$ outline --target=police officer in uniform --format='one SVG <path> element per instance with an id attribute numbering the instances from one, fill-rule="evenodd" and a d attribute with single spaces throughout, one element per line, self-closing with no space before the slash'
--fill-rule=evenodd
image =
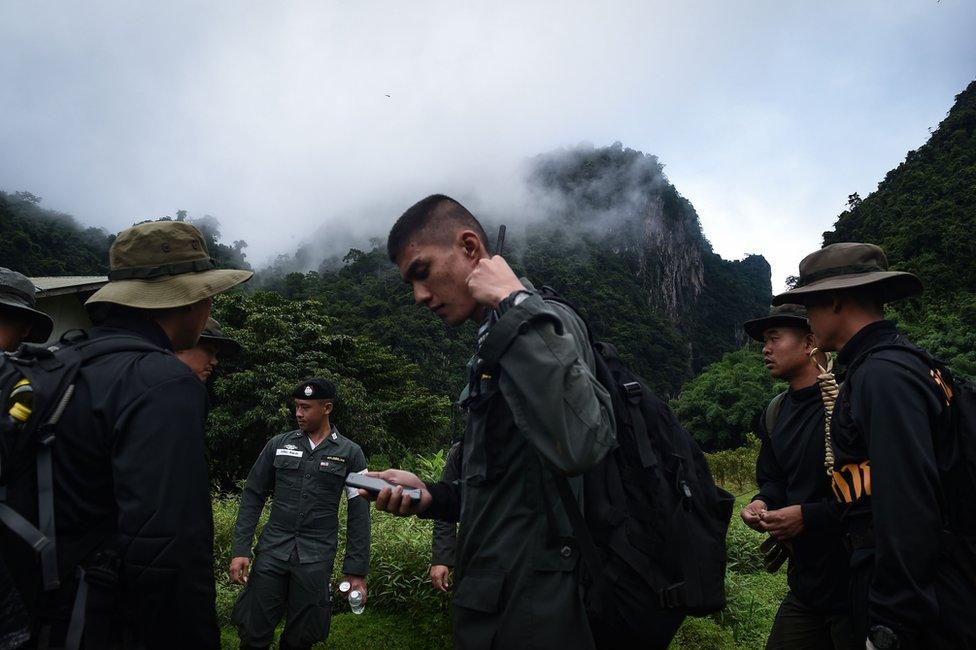
<path id="1" fill-rule="evenodd" d="M 392 227 L 387 251 L 405 281 L 412 285 L 415 299 L 454 327 L 470 319 L 482 322 L 476 354 L 469 363 L 468 416 L 463 444 L 462 481 L 425 484 L 409 472 L 388 469 L 378 475 L 398 486 L 383 489 L 376 498 L 376 508 L 402 515 L 419 514 L 425 517 L 460 522 L 456 554 L 453 622 L 456 649 L 585 649 L 595 647 L 578 583 L 579 552 L 555 485 L 555 475 L 565 475 L 579 500 L 582 473 L 600 461 L 616 442 L 611 399 L 593 373 L 594 358 L 583 321 L 570 308 L 545 301 L 526 279 L 519 279 L 502 257 L 490 255 L 483 227 L 460 203 L 442 195 L 433 195 L 410 207 Z M 403 498 L 403 487 L 422 488 L 419 502 Z"/>
<path id="2" fill-rule="evenodd" d="M 237 520 L 230 580 L 247 585 L 235 606 L 232 618 L 238 627 L 243 648 L 267 648 L 272 643 L 276 626 L 284 614 L 287 622 L 279 644 L 282 649 L 308 648 L 327 638 L 331 618 L 329 585 L 337 546 L 339 501 L 344 492 L 348 497 L 347 541 L 343 572 L 354 590 L 359 590 L 365 598 L 370 538 L 369 507 L 356 491 L 344 487 L 347 473 L 366 471 L 366 459 L 360 447 L 340 433 L 330 421 L 337 390 L 329 380 L 314 378 L 301 383 L 292 394 L 299 429 L 275 436 L 267 443 L 248 475 Z M 249 558 L 255 529 L 267 495 L 273 492 L 272 512 L 255 549 L 255 563 L 248 576 Z"/>
<path id="3" fill-rule="evenodd" d="M 889 271 L 886 256 L 878 246 L 862 243 L 836 243 L 802 259 L 798 287 L 774 298 L 774 303 L 799 302 L 806 304 L 811 327 L 823 349 L 839 351 L 837 362 L 848 369 L 833 412 L 832 435 L 835 458 L 832 482 L 835 499 L 842 507 L 846 546 L 850 549 L 852 614 L 857 639 L 869 648 L 976 648 L 976 577 L 974 573 L 972 539 L 973 498 L 970 485 L 952 483 L 961 459 L 955 434 L 947 420 L 953 397 L 951 387 L 933 365 L 884 316 L 884 304 L 922 292 L 920 280 L 910 273 Z"/>
<path id="4" fill-rule="evenodd" d="M 241 350 L 240 344 L 223 333 L 218 322 L 214 318 L 209 318 L 196 346 L 176 352 L 176 356 L 192 370 L 203 383 L 210 378 L 219 362 L 219 359 L 238 354 Z"/>
<path id="5" fill-rule="evenodd" d="M 775 397 L 759 418 L 755 428 L 762 442 L 757 462 L 757 484 L 760 491 L 741 512 L 742 521 L 755 530 L 768 533 L 776 540 L 773 554 L 789 554 L 788 591 L 777 613 L 766 646 L 767 650 L 828 650 L 854 648 L 847 602 L 848 577 L 846 555 L 841 539 L 839 510 L 834 503 L 824 469 L 825 451 L 824 408 L 818 381 L 819 370 L 809 355 L 817 348 L 802 305 L 786 304 L 771 309 L 769 316 L 744 322 L 745 333 L 761 343 L 765 364 L 772 377 L 789 382 L 789 389 Z"/>
<path id="6" fill-rule="evenodd" d="M 53 328 L 53 321 L 48 315 L 36 309 L 35 287 L 27 277 L 15 271 L 0 266 L 0 351 L 15 351 L 21 342 L 42 343 L 49 338 Z"/>

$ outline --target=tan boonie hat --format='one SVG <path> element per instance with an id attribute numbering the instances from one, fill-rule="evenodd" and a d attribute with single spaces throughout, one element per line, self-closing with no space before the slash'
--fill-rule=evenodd
<path id="1" fill-rule="evenodd" d="M 109 303 L 144 309 L 159 309 L 186 306 L 220 293 L 251 278 L 254 272 L 242 270 L 215 269 L 201 233 L 189 223 L 173 221 L 161 221 L 139 224 L 121 232 L 111 246 L 109 282 L 87 300 L 86 305 Z"/>
<path id="2" fill-rule="evenodd" d="M 806 309 L 803 305 L 786 303 L 782 305 L 772 307 L 768 316 L 747 321 L 743 324 L 743 328 L 750 337 L 760 342 L 764 340 L 763 335 L 765 331 L 773 327 L 784 326 L 809 329 Z"/>
<path id="3" fill-rule="evenodd" d="M 34 285 L 27 277 L 20 273 L 4 267 L 0 267 L 0 315 L 4 312 L 11 312 L 31 322 L 30 331 L 24 341 L 34 343 L 43 343 L 49 338 L 53 329 L 53 321 L 49 315 L 36 309 L 36 290 Z"/>
<path id="4" fill-rule="evenodd" d="M 799 303 L 806 304 L 812 296 L 826 292 L 850 289 L 869 286 L 882 302 L 890 302 L 917 294 L 922 291 L 921 281 L 911 273 L 888 270 L 888 262 L 883 250 L 874 244 L 846 242 L 832 244 L 805 257 L 799 265 L 800 278 L 797 287 L 774 297 L 771 304 Z"/>
<path id="5" fill-rule="evenodd" d="M 208 318 L 207 324 L 200 337 L 198 344 L 206 344 L 213 345 L 220 356 L 231 356 L 239 353 L 242 349 L 241 345 L 236 341 L 223 333 L 218 322 L 212 318 Z"/>

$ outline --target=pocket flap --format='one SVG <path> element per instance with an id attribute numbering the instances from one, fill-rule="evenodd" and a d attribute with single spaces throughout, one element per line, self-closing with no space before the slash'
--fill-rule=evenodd
<path id="1" fill-rule="evenodd" d="M 453 605 L 485 613 L 494 613 L 498 611 L 503 583 L 503 574 L 485 574 L 465 575 L 458 583 L 453 599 Z"/>
<path id="2" fill-rule="evenodd" d="M 300 467 L 302 460 L 301 458 L 297 457 L 282 455 L 277 455 L 274 459 L 273 466 L 278 469 L 296 469 Z"/>

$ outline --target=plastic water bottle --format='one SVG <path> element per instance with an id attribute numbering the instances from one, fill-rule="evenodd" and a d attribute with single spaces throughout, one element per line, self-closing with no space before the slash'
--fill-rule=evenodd
<path id="1" fill-rule="evenodd" d="M 350 592 L 348 600 L 351 611 L 355 614 L 362 614 L 365 608 L 365 604 L 361 592 L 357 590 L 354 590 Z"/>
<path id="2" fill-rule="evenodd" d="M 365 606 L 361 592 L 357 590 L 350 591 L 351 589 L 351 585 L 349 581 L 342 581 L 339 586 L 339 591 L 344 595 L 346 595 L 351 609 L 354 614 L 359 614 L 363 613 Z"/>

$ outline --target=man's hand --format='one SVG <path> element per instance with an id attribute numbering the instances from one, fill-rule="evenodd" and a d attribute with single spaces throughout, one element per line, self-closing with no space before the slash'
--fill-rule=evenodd
<path id="1" fill-rule="evenodd" d="M 361 576 L 359 576 L 344 574 L 343 581 L 348 581 L 350 584 L 350 591 L 346 594 L 347 599 L 350 592 L 355 591 L 359 591 L 362 595 L 364 604 L 366 603 L 367 597 L 367 592 L 365 578 Z"/>
<path id="2" fill-rule="evenodd" d="M 447 566 L 439 564 L 431 565 L 430 572 L 430 576 L 432 584 L 435 588 L 443 592 L 448 592 L 450 585 L 449 580 L 450 574 L 450 570 Z"/>
<path id="3" fill-rule="evenodd" d="M 794 505 L 776 510 L 766 511 L 760 515 L 762 529 L 777 539 L 782 540 L 790 539 L 803 532 L 803 522 L 801 505 Z"/>
<path id="4" fill-rule="evenodd" d="M 249 557 L 234 557 L 231 561 L 229 571 L 231 582 L 239 584 L 246 584 L 248 577 L 248 573 L 250 562 Z"/>
<path id="5" fill-rule="evenodd" d="M 755 500 L 750 503 L 741 510 L 740 515 L 744 523 L 749 527 L 758 532 L 764 532 L 765 529 L 762 527 L 761 514 L 767 510 L 767 504 L 761 500 Z"/>
<path id="6" fill-rule="evenodd" d="M 408 516 L 423 513 L 430 506 L 432 499 L 423 482 L 415 475 L 407 471 L 391 469 L 380 472 L 367 472 L 367 475 L 377 477 L 395 485 L 394 489 L 385 488 L 376 495 L 360 488 L 359 495 L 371 501 L 375 501 L 376 509 L 382 511 L 401 516 Z M 419 502 L 403 496 L 403 487 L 421 489 L 421 498 Z"/>
<path id="7" fill-rule="evenodd" d="M 514 292 L 526 289 L 503 257 L 497 256 L 481 259 L 466 280 L 468 288 L 475 300 L 480 304 L 497 309 L 500 302 Z"/>

